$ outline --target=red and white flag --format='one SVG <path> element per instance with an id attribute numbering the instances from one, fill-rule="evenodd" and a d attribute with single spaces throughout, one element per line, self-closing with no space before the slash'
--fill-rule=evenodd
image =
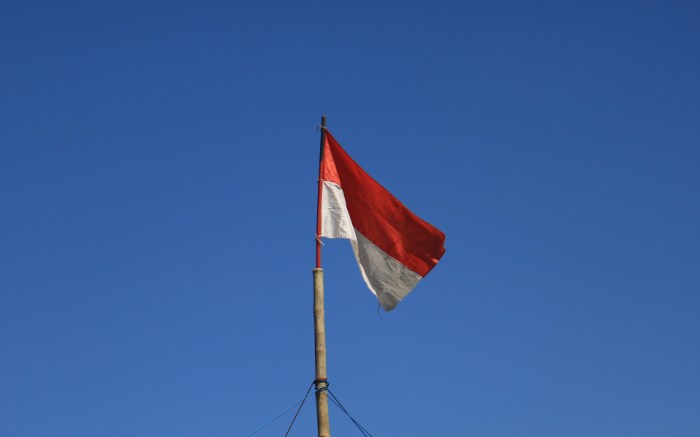
<path id="1" fill-rule="evenodd" d="M 330 133 L 326 131 L 320 168 L 321 222 L 321 237 L 349 239 L 364 279 L 372 293 L 376 295 L 382 307 L 387 311 L 392 310 L 438 262 L 445 251 L 444 245 L 445 237 L 443 232 L 416 216 L 397 199 L 363 170 L 342 148 Z"/>

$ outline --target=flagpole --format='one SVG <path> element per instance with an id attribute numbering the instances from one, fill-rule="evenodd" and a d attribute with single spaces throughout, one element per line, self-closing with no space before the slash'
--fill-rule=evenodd
<path id="1" fill-rule="evenodd" d="M 316 267 L 313 271 L 314 287 L 314 321 L 315 343 L 315 378 L 314 383 L 316 391 L 316 402 L 318 437 L 330 437 L 330 427 L 329 423 L 327 389 L 328 388 L 326 364 L 325 320 L 324 307 L 324 293 L 323 270 L 321 266 L 321 243 L 322 219 L 321 212 L 323 184 L 320 173 L 326 136 L 326 116 L 322 115 L 318 186 L 316 242 Z"/>

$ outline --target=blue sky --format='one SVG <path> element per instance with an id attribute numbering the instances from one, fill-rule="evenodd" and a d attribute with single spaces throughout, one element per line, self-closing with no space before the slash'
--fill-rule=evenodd
<path id="1" fill-rule="evenodd" d="M 695 436 L 700 434 L 700 201 L 700 6 L 691 1 L 621 2 L 77 2 L 5 1 L 0 20 L 0 434 L 10 436 L 245 436 L 302 398 L 313 377 L 312 281 L 319 116 L 326 113 L 330 130 L 352 156 L 412 210 L 447 233 L 446 254 L 429 276 L 391 313 L 382 313 L 362 281 L 347 241 L 328 241 L 324 248 L 329 377 L 332 391 L 373 436 Z M 291 435 L 313 435 L 316 426 L 312 402 L 305 406 Z M 349 420 L 331 405 L 332 435 L 360 435 Z M 291 412 L 255 435 L 284 435 Z"/>

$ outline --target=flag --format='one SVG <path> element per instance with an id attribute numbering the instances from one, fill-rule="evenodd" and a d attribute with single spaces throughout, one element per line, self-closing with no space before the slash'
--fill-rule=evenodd
<path id="1" fill-rule="evenodd" d="M 367 285 L 386 311 L 392 310 L 438 262 L 444 252 L 445 234 L 415 215 L 360 167 L 345 151 L 327 130 L 325 133 L 320 166 L 321 226 L 320 237 L 349 239 L 362 275 Z"/>

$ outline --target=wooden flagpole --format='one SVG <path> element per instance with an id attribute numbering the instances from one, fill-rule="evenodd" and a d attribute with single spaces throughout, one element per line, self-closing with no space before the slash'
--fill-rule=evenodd
<path id="1" fill-rule="evenodd" d="M 316 267 L 313 271 L 314 307 L 315 356 L 315 382 L 318 437 L 330 437 L 330 427 L 329 423 L 327 389 L 328 388 L 326 364 L 325 320 L 324 307 L 324 293 L 323 270 L 321 266 L 321 239 L 322 222 L 321 209 L 323 182 L 320 176 L 326 132 L 326 116 L 322 115 L 321 135 L 317 207 L 316 254 Z"/>

